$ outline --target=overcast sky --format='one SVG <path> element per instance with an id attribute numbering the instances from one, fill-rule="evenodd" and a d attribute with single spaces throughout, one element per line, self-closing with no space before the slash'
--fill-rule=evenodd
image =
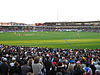
<path id="1" fill-rule="evenodd" d="M 100 20 L 100 0 L 0 0 L 0 22 L 12 22 L 10 21 L 17 22 L 28 23 L 32 24 L 30 23 L 45 22 L 50 22 L 54 21 L 52 22 L 58 21 L 56 22 L 61 21 L 62 23 L 62 21 L 66 22 L 64 21 L 93 21 Z"/>

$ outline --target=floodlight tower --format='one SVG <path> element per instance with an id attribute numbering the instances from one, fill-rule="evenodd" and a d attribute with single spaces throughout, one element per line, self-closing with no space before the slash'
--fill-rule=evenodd
<path id="1" fill-rule="evenodd" d="M 57 20 L 59 23 L 59 9 L 57 7 Z"/>

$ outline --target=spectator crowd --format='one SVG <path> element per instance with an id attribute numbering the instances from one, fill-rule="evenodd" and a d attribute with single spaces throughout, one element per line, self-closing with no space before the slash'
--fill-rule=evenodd
<path id="1" fill-rule="evenodd" d="M 0 44 L 0 75 L 100 75 L 100 49 L 67 49 L 53 48 L 49 48 L 33 47 L 16 46 L 4 45 Z"/>

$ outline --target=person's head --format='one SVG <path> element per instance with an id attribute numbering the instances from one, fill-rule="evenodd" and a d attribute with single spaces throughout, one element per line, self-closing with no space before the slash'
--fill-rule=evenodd
<path id="1" fill-rule="evenodd" d="M 79 61 L 77 61 L 76 64 L 81 64 L 81 62 Z"/>
<path id="2" fill-rule="evenodd" d="M 17 59 L 13 57 L 12 60 L 12 62 L 15 62 L 16 60 Z"/>
<path id="3" fill-rule="evenodd" d="M 33 73 L 29 72 L 25 75 L 35 75 Z"/>
<path id="4" fill-rule="evenodd" d="M 86 63 L 86 67 L 89 67 L 91 65 L 88 63 Z"/>
<path id="5" fill-rule="evenodd" d="M 16 66 L 19 66 L 19 63 L 17 62 L 16 61 L 14 65 Z"/>
<path id="6" fill-rule="evenodd" d="M 27 65 L 27 60 L 23 60 L 23 65 Z"/>
<path id="7" fill-rule="evenodd" d="M 98 65 L 100 65 L 100 61 L 99 60 Z"/>
<path id="8" fill-rule="evenodd" d="M 35 57 L 34 59 L 34 63 L 39 63 L 39 57 Z"/>
<path id="9" fill-rule="evenodd" d="M 58 62 L 58 66 L 62 66 L 62 62 Z"/>
<path id="10" fill-rule="evenodd" d="M 32 65 L 32 59 L 29 59 L 28 61 L 28 65 Z"/>
<path id="11" fill-rule="evenodd" d="M 74 66 L 74 70 L 81 70 L 82 68 L 83 67 L 79 64 L 77 64 Z"/>
<path id="12" fill-rule="evenodd" d="M 0 56 L 0 58 L 0 63 L 2 60 Z"/>
<path id="13" fill-rule="evenodd" d="M 67 71 L 73 71 L 74 69 L 75 68 L 71 65 L 69 65 Z"/>
<path id="14" fill-rule="evenodd" d="M 7 58 L 3 58 L 2 62 L 3 60 L 3 62 L 7 62 Z"/>

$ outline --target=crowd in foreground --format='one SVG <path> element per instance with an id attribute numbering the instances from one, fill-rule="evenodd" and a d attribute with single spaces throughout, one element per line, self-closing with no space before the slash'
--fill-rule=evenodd
<path id="1" fill-rule="evenodd" d="M 100 75 L 100 49 L 68 49 L 52 48 L 48 48 L 32 47 L 26 47 L 18 46 L 2 45 L 1 43 L 0 48 L 0 75 Z"/>

